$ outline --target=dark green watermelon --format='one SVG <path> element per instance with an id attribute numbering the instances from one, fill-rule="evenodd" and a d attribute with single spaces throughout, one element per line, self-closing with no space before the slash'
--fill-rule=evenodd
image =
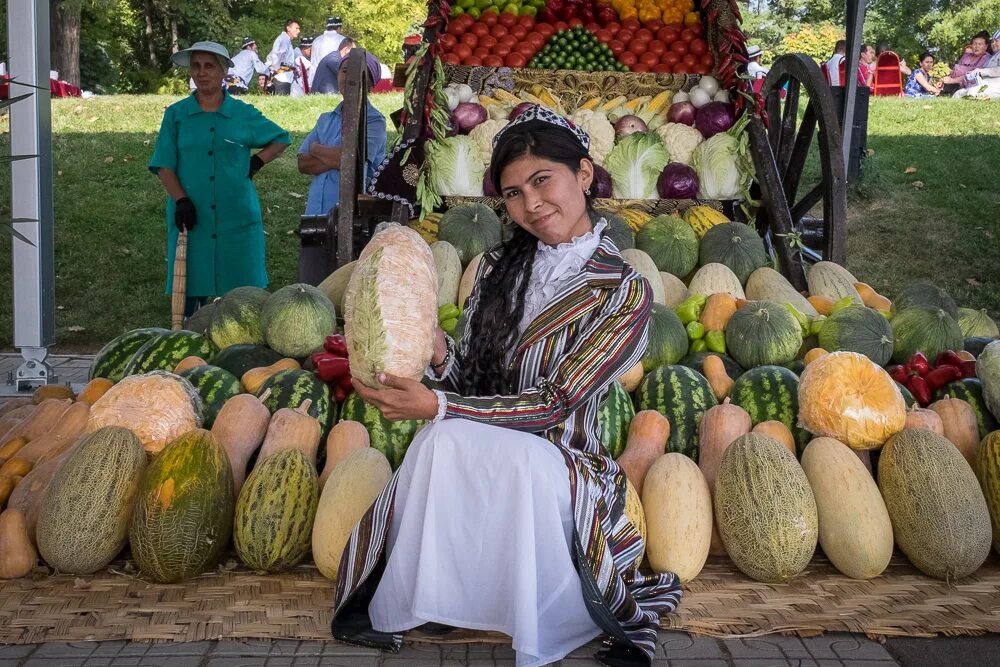
<path id="1" fill-rule="evenodd" d="M 681 365 L 686 366 L 704 374 L 703 364 L 706 357 L 710 355 L 718 356 L 722 359 L 727 374 L 734 381 L 744 373 L 744 369 L 731 358 L 727 355 L 711 352 L 691 352 L 678 362 Z"/>
<path id="2" fill-rule="evenodd" d="M 635 238 L 632 230 L 624 220 L 613 213 L 601 211 L 600 215 L 596 216 L 597 220 L 603 217 L 607 223 L 605 234 L 610 237 L 618 249 L 622 250 L 635 248 Z"/>
<path id="3" fill-rule="evenodd" d="M 685 366 L 672 365 L 657 368 L 645 376 L 635 392 L 635 410 L 655 410 L 666 416 L 670 423 L 670 432 L 666 451 L 683 453 L 697 462 L 699 445 L 698 432 L 703 412 L 718 403 L 707 379 L 697 371 Z"/>
<path id="4" fill-rule="evenodd" d="M 934 392 L 934 399 L 939 400 L 948 396 L 968 402 L 976 416 L 980 440 L 988 434 L 1000 428 L 996 419 L 987 407 L 983 395 L 983 389 L 981 380 L 977 378 L 967 378 L 950 383 Z"/>
<path id="5" fill-rule="evenodd" d="M 741 407 L 749 413 L 753 426 L 765 421 L 776 420 L 782 422 L 793 433 L 800 454 L 811 438 L 810 434 L 798 425 L 799 404 L 798 399 L 799 377 L 788 368 L 770 365 L 753 368 L 738 378 L 731 390 L 729 396 L 731 404 Z"/>
<path id="6" fill-rule="evenodd" d="M 259 345 L 264 343 L 264 337 L 261 326 L 261 314 L 264 304 L 270 295 L 266 290 L 256 287 L 246 286 L 233 289 L 226 293 L 216 305 L 209 330 L 212 341 L 221 349 L 240 344 L 250 344 Z"/>
<path id="7" fill-rule="evenodd" d="M 151 339 L 138 349 L 126 366 L 124 372 L 125 376 L 145 373 L 156 370 L 172 371 L 180 361 L 189 356 L 197 356 L 211 364 L 219 350 L 207 336 L 189 331 L 169 331 Z"/>
<path id="8" fill-rule="evenodd" d="M 964 339 L 963 348 L 978 358 L 985 347 L 997 339 L 986 337 L 972 337 Z"/>
<path id="9" fill-rule="evenodd" d="M 678 316 L 668 307 L 662 304 L 653 303 L 648 328 L 648 346 L 642 362 L 644 372 L 648 372 L 657 367 L 676 364 L 689 350 L 689 339 L 685 328 Z"/>
<path id="10" fill-rule="evenodd" d="M 279 372 L 270 378 L 261 386 L 256 395 L 260 398 L 265 392 L 270 391 L 269 396 L 263 401 L 272 415 L 281 408 L 297 409 L 307 399 L 313 400 L 307 412 L 319 422 L 324 440 L 337 419 L 337 404 L 332 400 L 329 387 L 312 372 L 303 370 L 286 370 Z"/>
<path id="11" fill-rule="evenodd" d="M 125 368 L 130 360 L 141 347 L 152 339 L 169 332 L 165 329 L 156 327 L 131 330 L 118 336 L 106 344 L 95 356 L 90 370 L 89 379 L 103 378 L 116 382 L 120 381 L 124 375 Z"/>
<path id="12" fill-rule="evenodd" d="M 269 366 L 283 358 L 280 354 L 265 346 L 261 345 L 240 344 L 228 347 L 219 352 L 212 364 L 228 371 L 240 379 L 248 370 Z"/>
<path id="13" fill-rule="evenodd" d="M 907 409 L 909 409 L 915 405 L 916 405 L 916 401 L 911 392 L 905 386 L 898 382 L 894 382 L 900 391 L 904 399 L 905 404 Z"/>
<path id="14" fill-rule="evenodd" d="M 243 392 L 240 381 L 234 375 L 223 369 L 212 365 L 201 365 L 182 371 L 179 375 L 188 380 L 197 391 L 201 397 L 203 405 L 203 427 L 207 429 L 212 427 L 219 412 L 228 399 Z"/>
<path id="15" fill-rule="evenodd" d="M 355 421 L 361 423 L 369 433 L 371 446 L 385 455 L 393 470 L 398 469 L 417 431 L 426 422 L 417 420 L 406 420 L 392 421 L 385 419 L 381 412 L 374 406 L 365 402 L 356 392 L 352 392 L 343 403 L 341 408 L 340 421 Z"/>
<path id="16" fill-rule="evenodd" d="M 615 458 L 620 456 L 624 450 L 627 442 L 629 428 L 635 413 L 631 398 L 622 385 L 617 381 L 612 383 L 598 411 L 598 421 L 601 431 L 601 440 L 610 457 Z"/>

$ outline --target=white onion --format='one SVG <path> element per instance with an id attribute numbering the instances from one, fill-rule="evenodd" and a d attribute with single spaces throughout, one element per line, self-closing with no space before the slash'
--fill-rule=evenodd
<path id="1" fill-rule="evenodd" d="M 702 88 L 698 87 L 691 90 L 690 95 L 690 101 L 697 109 L 711 102 L 713 94 Z"/>
<path id="2" fill-rule="evenodd" d="M 715 94 L 720 88 L 718 81 L 713 77 L 709 75 L 705 75 L 701 77 L 697 87 L 705 90 L 710 96 Z"/>
<path id="3" fill-rule="evenodd" d="M 713 97 L 713 101 L 729 103 L 730 101 L 729 91 L 725 89 L 720 89 Z"/>
<path id="4" fill-rule="evenodd" d="M 478 101 L 474 92 L 470 86 L 466 84 L 458 84 L 457 89 L 460 102 L 476 102 Z"/>
<path id="5" fill-rule="evenodd" d="M 673 103 L 684 102 L 689 101 L 689 94 L 683 91 L 679 91 L 672 96 L 671 101 Z"/>

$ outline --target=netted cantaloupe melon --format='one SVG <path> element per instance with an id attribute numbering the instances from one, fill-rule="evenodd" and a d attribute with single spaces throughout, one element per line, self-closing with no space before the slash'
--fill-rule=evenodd
<path id="1" fill-rule="evenodd" d="M 793 455 L 782 444 L 771 438 L 751 433 L 736 439 L 724 453 L 715 481 L 714 512 L 719 532 L 728 553 L 739 569 L 752 578 L 764 582 L 783 582 L 799 574 L 808 564 L 815 550 L 818 537 L 817 503 L 805 474 Z"/>
<path id="2" fill-rule="evenodd" d="M 990 516 L 985 499 L 972 469 L 955 446 L 944 437 L 924 429 L 904 429 L 890 438 L 883 447 L 878 466 L 878 483 L 892 522 L 896 543 L 914 565 L 927 575 L 947 580 L 957 579 L 973 573 L 982 565 L 989 553 L 992 539 Z"/>

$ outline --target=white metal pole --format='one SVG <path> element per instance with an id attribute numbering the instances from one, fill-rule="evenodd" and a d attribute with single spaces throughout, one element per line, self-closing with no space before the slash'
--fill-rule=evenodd
<path id="1" fill-rule="evenodd" d="M 26 361 L 17 371 L 16 382 L 18 390 L 53 380 L 46 362 L 47 349 L 54 341 L 54 231 L 50 97 L 49 78 L 50 71 L 49 2 L 45 0 L 8 0 L 8 71 L 13 80 L 10 87 L 11 97 L 30 92 L 31 96 L 10 105 L 11 147 L 12 155 L 29 155 L 33 157 L 11 163 L 12 185 L 11 210 L 13 218 L 31 220 L 14 224 L 14 229 L 31 243 L 13 237 L 12 242 L 14 343 Z M 18 83 L 31 84 L 32 88 Z"/>

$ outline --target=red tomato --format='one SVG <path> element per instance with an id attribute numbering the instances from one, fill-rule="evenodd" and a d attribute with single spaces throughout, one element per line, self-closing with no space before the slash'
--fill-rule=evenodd
<path id="1" fill-rule="evenodd" d="M 528 15 L 522 15 L 517 18 L 517 24 L 522 26 L 530 30 L 535 26 L 536 22 L 534 16 Z"/>
<path id="2" fill-rule="evenodd" d="M 688 46 L 687 42 L 680 40 L 682 41 L 676 41 L 671 44 L 670 50 L 682 56 L 688 53 Z"/>
<path id="3" fill-rule="evenodd" d="M 578 17 L 572 17 L 568 22 L 569 27 L 575 27 L 583 25 L 583 20 Z"/>
<path id="4" fill-rule="evenodd" d="M 456 54 L 452 53 L 448 53 L 442 56 L 442 63 L 449 65 L 457 65 L 461 64 L 461 60 Z"/>
<path id="5" fill-rule="evenodd" d="M 538 23 L 535 27 L 535 31 L 541 34 L 546 38 L 551 37 L 556 31 L 555 27 L 550 24 L 542 23 Z"/>
<path id="6" fill-rule="evenodd" d="M 455 21 L 448 24 L 447 33 L 455 36 L 459 36 L 465 32 L 466 28 L 465 28 L 464 22 Z"/>
<path id="7" fill-rule="evenodd" d="M 591 22 L 584 25 L 589 32 L 594 33 L 601 29 L 601 26 L 595 22 Z"/>
<path id="8" fill-rule="evenodd" d="M 648 43 L 644 40 L 634 40 L 629 44 L 628 49 L 629 51 L 637 56 L 644 54 L 646 52 Z"/>
<path id="9" fill-rule="evenodd" d="M 674 28 L 679 32 L 684 29 L 684 28 L 683 24 L 679 23 L 673 23 L 669 24 L 666 24 L 665 27 L 672 28 Z"/>
<path id="10" fill-rule="evenodd" d="M 671 66 L 663 63 L 654 64 L 651 68 L 652 72 L 659 73 L 671 73 L 672 71 Z"/>
<path id="11" fill-rule="evenodd" d="M 615 36 L 616 39 L 621 41 L 627 44 L 634 38 L 634 32 L 629 29 L 621 29 Z"/>
<path id="12" fill-rule="evenodd" d="M 659 56 L 649 51 L 647 51 L 640 55 L 639 61 L 650 66 L 651 67 L 659 63 Z"/>
<path id="13" fill-rule="evenodd" d="M 480 37 L 478 43 L 479 47 L 485 47 L 491 49 L 495 46 L 497 42 L 496 38 L 490 35 L 485 35 Z"/>
<path id="14" fill-rule="evenodd" d="M 512 51 L 512 47 L 510 45 L 503 43 L 499 43 L 493 48 L 493 52 L 498 56 L 502 57 L 506 57 Z"/>
<path id="15" fill-rule="evenodd" d="M 685 26 L 686 29 L 690 29 L 700 36 L 704 33 L 704 27 L 700 22 L 698 23 Z"/>
<path id="16" fill-rule="evenodd" d="M 693 67 L 692 71 L 696 74 L 707 74 L 711 71 L 710 68 L 699 62 L 698 64 Z"/>
<path id="17" fill-rule="evenodd" d="M 529 59 L 539 50 L 533 44 L 523 41 L 514 46 L 513 51 L 521 54 Z"/>
<path id="18" fill-rule="evenodd" d="M 555 31 L 558 32 L 566 30 L 570 27 L 565 21 L 557 21 L 554 25 Z"/>
<path id="19" fill-rule="evenodd" d="M 519 25 L 514 25 L 510 30 L 509 35 L 514 36 L 518 41 L 524 39 L 528 32 L 528 29 L 523 26 Z"/>
<path id="20" fill-rule="evenodd" d="M 612 34 L 609 30 L 605 29 L 599 29 L 594 33 L 598 40 L 599 40 L 603 43 L 609 42 L 612 38 Z"/>
<path id="21" fill-rule="evenodd" d="M 668 43 L 672 41 L 672 31 L 666 27 L 662 27 L 656 31 L 656 39 L 657 39 L 663 42 Z"/>
<path id="22" fill-rule="evenodd" d="M 641 26 L 640 22 L 635 19 L 627 19 L 622 22 L 623 27 L 633 31 L 638 30 Z"/>
<path id="23" fill-rule="evenodd" d="M 696 56 L 688 54 L 682 58 L 682 62 L 685 67 L 687 71 L 693 71 L 693 68 L 699 64 Z"/>
<path id="24" fill-rule="evenodd" d="M 470 32 L 465 32 L 459 39 L 460 43 L 465 44 L 469 46 L 474 49 L 478 44 L 478 37 Z"/>
<path id="25" fill-rule="evenodd" d="M 498 39 L 508 34 L 509 31 L 507 27 L 500 24 L 495 24 L 492 28 L 491 33 L 494 37 Z"/>
<path id="26" fill-rule="evenodd" d="M 527 62 L 525 56 L 519 53 L 511 53 L 505 58 L 505 62 L 508 67 L 515 68 L 523 68 Z"/>
<path id="27" fill-rule="evenodd" d="M 616 57 L 618 56 L 626 50 L 625 44 L 619 40 L 614 39 L 606 43 Z"/>
<path id="28" fill-rule="evenodd" d="M 621 28 L 620 24 L 616 22 L 612 22 L 604 26 L 605 29 L 610 31 L 614 35 L 618 33 Z"/>
<path id="29" fill-rule="evenodd" d="M 689 28 L 685 28 L 685 29 L 681 31 L 680 36 L 682 40 L 689 42 L 697 38 L 698 38 L 698 34 L 694 31 Z"/>
<path id="30" fill-rule="evenodd" d="M 472 55 L 472 48 L 467 45 L 468 44 L 460 43 L 454 47 L 453 52 L 459 59 L 463 60 L 468 57 Z"/>
<path id="31" fill-rule="evenodd" d="M 517 37 L 508 33 L 498 39 L 498 44 L 503 44 L 507 46 L 512 48 L 519 41 Z"/>
<path id="32" fill-rule="evenodd" d="M 650 66 L 644 63 L 638 63 L 630 67 L 632 72 L 638 73 L 643 72 L 650 72 L 651 70 Z"/>
<path id="33" fill-rule="evenodd" d="M 484 58 L 492 53 L 491 49 L 481 46 L 477 46 L 473 51 L 472 55 L 480 58 Z"/>
<path id="34" fill-rule="evenodd" d="M 440 36 L 439 41 L 442 48 L 445 52 L 450 52 L 458 41 L 456 37 L 453 34 L 447 33 Z"/>
<path id="35" fill-rule="evenodd" d="M 619 62 L 620 62 L 628 67 L 631 67 L 636 64 L 638 60 L 636 55 L 629 51 L 623 51 L 618 57 Z"/>
<path id="36" fill-rule="evenodd" d="M 653 37 L 653 32 L 646 28 L 641 28 L 637 30 L 636 29 L 635 34 L 636 38 L 647 40 L 651 40 Z"/>
<path id="37" fill-rule="evenodd" d="M 480 21 L 485 24 L 491 27 L 495 26 L 498 21 L 498 14 L 493 11 L 488 11 L 481 14 Z"/>
<path id="38" fill-rule="evenodd" d="M 527 34 L 524 39 L 525 42 L 532 45 L 536 51 L 540 50 L 545 43 L 546 39 L 544 36 L 537 32 L 534 31 Z"/>
<path id="39" fill-rule="evenodd" d="M 677 65 L 680 61 L 680 56 L 676 53 L 672 51 L 668 51 L 661 56 L 661 62 L 673 66 Z"/>
<path id="40" fill-rule="evenodd" d="M 657 56 L 661 56 L 668 50 L 662 41 L 657 40 L 653 40 L 648 43 L 647 51 L 656 54 Z"/>
<path id="41" fill-rule="evenodd" d="M 658 30 L 664 25 L 659 19 L 655 19 L 644 22 L 644 27 L 655 33 Z"/>
<path id="42" fill-rule="evenodd" d="M 474 55 L 470 56 L 462 60 L 462 64 L 466 66 L 475 67 L 482 65 L 482 59 Z"/>
<path id="43" fill-rule="evenodd" d="M 708 44 L 704 39 L 696 38 L 689 43 L 689 52 L 699 56 L 708 52 Z"/>
<path id="44" fill-rule="evenodd" d="M 505 26 L 509 28 L 517 24 L 518 17 L 513 14 L 509 12 L 504 12 L 499 15 L 498 19 L 498 23 Z"/>
<path id="45" fill-rule="evenodd" d="M 704 66 L 710 69 L 715 65 L 715 59 L 712 53 L 707 53 L 700 56 L 699 63 Z"/>
<path id="46" fill-rule="evenodd" d="M 490 33 L 490 28 L 486 24 L 479 22 L 481 23 L 475 23 L 467 30 L 478 37 L 486 35 Z"/>

